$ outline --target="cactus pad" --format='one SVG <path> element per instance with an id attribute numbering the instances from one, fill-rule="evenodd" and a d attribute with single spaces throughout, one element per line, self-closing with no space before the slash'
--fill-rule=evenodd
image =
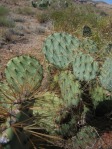
<path id="1" fill-rule="evenodd" d="M 28 97 L 33 92 L 36 90 L 37 90 L 41 83 L 43 76 L 43 70 L 41 65 L 40 64 L 34 57 L 23 55 L 24 56 L 19 56 L 14 58 L 9 61 L 6 67 L 5 71 L 6 79 L 10 87 L 16 91 L 17 93 L 21 94 L 22 98 Z"/>
<path id="2" fill-rule="evenodd" d="M 82 41 L 81 48 L 90 53 L 94 53 L 98 52 L 98 48 L 96 43 L 92 40 L 87 38 L 86 38 Z"/>
<path id="3" fill-rule="evenodd" d="M 107 58 L 102 67 L 100 78 L 101 85 L 106 89 L 110 91 L 112 91 L 112 58 Z"/>
<path id="4" fill-rule="evenodd" d="M 100 102 L 105 101 L 103 100 L 108 100 L 109 99 L 109 95 L 108 90 L 107 92 L 104 88 L 97 85 L 98 86 L 93 87 L 91 91 L 90 92 L 91 97 L 93 101 L 94 106 L 96 107 L 99 103 Z"/>
<path id="5" fill-rule="evenodd" d="M 92 148 L 92 147 L 95 143 L 97 140 L 97 136 L 98 138 L 96 131 L 94 130 L 96 129 L 90 126 L 86 126 L 84 127 L 78 132 L 76 136 L 72 138 L 73 142 L 73 148 L 76 149 L 81 148 L 82 149 L 86 149 L 87 147 Z"/>
<path id="6" fill-rule="evenodd" d="M 61 90 L 61 94 L 64 101 L 67 107 L 70 106 L 78 106 L 79 102 L 80 102 L 80 98 L 81 94 L 80 85 L 78 81 L 76 80 L 75 79 L 74 75 L 69 71 L 63 71 L 59 76 L 59 85 Z"/>
<path id="7" fill-rule="evenodd" d="M 37 98 L 37 100 L 35 102 L 33 109 L 33 114 L 38 117 L 39 114 L 40 119 L 35 120 L 37 124 L 41 126 L 41 128 L 43 128 L 47 130 L 48 132 L 53 133 L 54 133 L 56 129 L 56 125 L 55 120 L 57 117 L 59 113 L 59 111 L 62 107 L 63 106 L 63 102 L 62 99 L 61 99 L 56 95 L 54 93 L 46 92 L 46 93 L 42 95 L 42 97 Z"/>
<path id="8" fill-rule="evenodd" d="M 75 56 L 73 63 L 73 72 L 74 74 L 79 80 L 84 81 L 89 81 L 95 78 L 98 70 L 98 64 L 90 55 L 86 54 L 84 54 L 80 52 L 80 53 Z"/>
<path id="9" fill-rule="evenodd" d="M 68 67 L 68 66 L 72 60 L 73 59 L 74 51 L 75 53 L 78 49 L 80 44 L 79 40 L 75 37 L 67 33 L 55 33 L 51 35 L 46 39 L 46 40 L 43 47 L 43 51 L 48 61 L 52 64 L 58 68 L 63 69 L 67 67 Z"/>

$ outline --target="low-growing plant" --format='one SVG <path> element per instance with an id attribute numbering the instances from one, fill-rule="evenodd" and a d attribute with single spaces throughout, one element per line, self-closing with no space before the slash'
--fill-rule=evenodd
<path id="1" fill-rule="evenodd" d="M 3 6 L 0 6 L 0 16 L 8 15 L 9 13 L 9 9 Z"/>
<path id="2" fill-rule="evenodd" d="M 50 15 L 48 11 L 43 11 L 45 12 L 40 11 L 42 12 L 38 12 L 36 15 L 37 20 L 38 18 L 39 23 L 45 23 L 49 21 L 50 19 Z M 46 16 L 45 14 L 46 12 Z"/>
<path id="3" fill-rule="evenodd" d="M 6 17 L 0 17 L 0 26 L 5 27 L 14 27 L 15 25 L 14 21 L 13 21 L 10 19 Z"/>
<path id="4" fill-rule="evenodd" d="M 30 7 L 22 7 L 24 8 L 19 8 L 17 9 L 17 13 L 24 15 L 34 15 L 35 14 L 33 9 Z"/>
<path id="5" fill-rule="evenodd" d="M 10 19 L 7 17 L 9 13 L 9 9 L 7 7 L 1 6 L 0 7 L 0 26 L 7 27 L 14 27 L 15 25 L 14 21 Z"/>

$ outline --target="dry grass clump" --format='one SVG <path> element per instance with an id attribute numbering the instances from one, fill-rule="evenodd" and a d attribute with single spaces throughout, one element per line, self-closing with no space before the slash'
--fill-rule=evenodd
<path id="1" fill-rule="evenodd" d="M 40 11 L 40 12 L 36 14 L 36 18 L 38 19 L 39 23 L 44 23 L 48 22 L 51 18 L 50 17 L 50 12 L 48 11 Z"/>
<path id="2" fill-rule="evenodd" d="M 15 25 L 13 20 L 7 17 L 9 13 L 9 9 L 7 7 L 1 6 L 0 7 L 0 27 L 14 27 Z"/>
<path id="3" fill-rule="evenodd" d="M 0 17 L 3 16 L 5 16 L 9 14 L 9 9 L 3 6 L 0 6 Z"/>
<path id="4" fill-rule="evenodd" d="M 20 6 L 17 10 L 18 15 L 19 14 L 26 15 L 34 15 L 35 14 L 34 10 L 30 7 L 26 7 L 20 8 Z"/>

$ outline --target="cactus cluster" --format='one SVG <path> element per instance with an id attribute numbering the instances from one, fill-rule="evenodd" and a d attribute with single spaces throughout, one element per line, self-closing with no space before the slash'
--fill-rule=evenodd
<path id="1" fill-rule="evenodd" d="M 32 5 L 34 8 L 45 9 L 51 6 L 54 7 L 55 7 L 56 10 L 57 6 L 59 8 L 67 8 L 69 5 L 68 1 L 64 0 L 57 0 L 59 1 L 55 0 L 57 1 L 53 0 L 40 0 L 38 1 L 34 2 L 36 1 L 32 1 Z"/>
<path id="2" fill-rule="evenodd" d="M 102 62 L 102 67 L 101 64 L 96 59 L 94 54 L 98 53 L 99 51 L 97 44 L 93 41 L 87 38 L 83 39 L 83 41 L 75 40 L 75 47 L 69 39 L 68 42 L 62 38 L 66 38 L 65 37 L 68 39 L 65 33 L 54 33 L 46 39 L 43 47 L 43 51 L 47 60 L 51 64 L 59 70 L 59 72 L 57 72 L 58 78 L 58 82 L 59 84 L 61 97 L 65 104 L 64 111 L 62 115 L 64 114 L 64 123 L 61 123 L 60 128 L 60 132 L 62 136 L 66 137 L 71 135 L 73 138 L 73 134 L 76 138 L 77 135 L 77 140 L 75 140 L 76 145 L 72 148 L 77 148 L 84 145 L 84 149 L 88 144 L 92 145 L 92 140 L 97 138 L 94 131 L 93 136 L 89 134 L 93 129 L 95 129 L 90 126 L 82 127 L 88 122 L 85 120 L 90 118 L 88 117 L 87 119 L 88 113 L 88 112 L 92 112 L 90 107 L 92 107 L 94 111 L 103 101 L 104 103 L 108 100 L 110 101 L 112 100 L 111 89 L 112 85 L 111 84 L 111 75 L 112 77 L 111 70 L 112 66 L 111 63 L 112 59 L 110 58 L 107 60 L 105 62 L 103 57 Z M 69 48 L 67 48 L 71 50 L 68 52 L 66 52 L 66 48 L 60 48 L 59 43 L 63 45 L 61 46 L 67 45 L 65 47 L 71 46 L 73 45 L 73 50 Z M 69 121 L 66 121 L 66 109 L 68 112 L 71 108 L 72 109 L 70 113 L 73 113 L 75 116 L 67 114 L 69 115 Z M 78 131 L 78 124 L 81 123 L 82 128 Z M 79 141 L 83 133 L 84 137 L 84 142 L 83 140 Z M 85 134 L 86 130 L 89 131 L 87 135 Z M 86 142 L 87 137 L 88 138 L 89 138 L 88 142 Z M 76 127 L 75 131 L 72 130 L 74 130 L 74 126 Z M 80 111 L 80 113 L 77 113 L 76 111 Z M 89 106 L 87 106 L 88 104 L 88 100 L 89 102 Z M 79 108 L 79 105 L 81 105 L 81 108 Z M 59 39 L 59 35 L 61 35 L 60 38 Z M 63 34 L 65 36 L 61 37 Z M 75 111 L 75 108 L 78 109 Z M 66 63 L 65 65 L 65 61 L 66 59 Z M 63 120 L 62 116 L 61 119 Z"/>
<path id="3" fill-rule="evenodd" d="M 40 132 L 45 132 L 45 136 L 43 133 L 40 138 L 52 135 L 58 137 L 60 137 L 71 143 L 72 146 L 71 149 L 76 149 L 80 148 L 84 149 L 88 147 L 93 147 L 93 145 L 98 138 L 97 131 L 95 127 L 88 122 L 92 120 L 90 119 L 95 117 L 94 112 L 101 103 L 105 103 L 105 101 L 112 101 L 112 60 L 111 56 L 104 61 L 104 59 L 99 63 L 93 54 L 97 49 L 95 44 L 91 41 L 86 43 L 85 39 L 83 44 L 79 39 L 67 33 L 55 33 L 47 37 L 44 43 L 42 51 L 45 55 L 47 61 L 51 66 L 55 67 L 56 71 L 54 76 L 54 80 L 56 80 L 56 90 L 50 89 L 50 81 L 48 85 L 47 91 L 38 90 L 44 80 L 43 75 L 43 68 L 40 63 L 37 59 L 31 56 L 24 55 L 13 58 L 8 62 L 5 71 L 6 80 L 0 82 L 0 111 L 1 109 L 0 118 L 0 143 L 4 149 L 30 149 L 30 145 L 33 144 L 33 140 L 29 141 L 31 139 L 32 131 L 36 137 L 42 133 Z"/>
<path id="4" fill-rule="evenodd" d="M 40 87 L 42 79 L 43 79 L 43 71 L 42 67 L 38 61 L 33 57 L 25 55 L 21 56 L 19 56 L 11 59 L 8 63 L 5 70 L 6 82 L 2 82 L 0 85 L 0 97 L 1 107 L 6 110 L 7 116 L 5 120 L 1 125 L 0 142 L 3 146 L 4 149 L 21 149 L 25 148 L 28 149 L 30 148 L 29 141 L 29 134 L 23 130 L 23 126 L 32 124 L 32 122 L 28 120 L 31 118 L 32 112 L 33 111 L 28 108 L 29 107 L 33 105 L 33 103 L 32 96 L 36 90 Z M 19 138 L 20 140 L 17 139 Z"/>
<path id="5" fill-rule="evenodd" d="M 50 0 L 40 0 L 36 2 L 34 1 L 32 1 L 32 5 L 34 8 L 38 8 L 37 7 L 41 9 L 49 8 L 47 7 L 50 6 Z"/>

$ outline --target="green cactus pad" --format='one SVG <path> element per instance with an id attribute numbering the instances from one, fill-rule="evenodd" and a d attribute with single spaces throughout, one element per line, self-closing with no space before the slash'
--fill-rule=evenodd
<path id="1" fill-rule="evenodd" d="M 96 43 L 92 40 L 87 38 L 84 38 L 83 42 L 82 40 L 81 48 L 86 51 L 90 53 L 94 53 L 98 52 L 98 48 Z"/>
<path id="2" fill-rule="evenodd" d="M 45 40 L 45 42 L 43 47 L 43 51 L 48 61 L 56 67 L 62 69 L 67 68 L 70 63 L 73 59 L 73 56 L 74 54 L 79 48 L 80 43 L 78 39 L 75 37 L 67 33 L 55 33 L 51 35 Z"/>
<path id="3" fill-rule="evenodd" d="M 57 95 L 53 94 L 55 93 L 46 92 L 46 93 L 42 95 L 43 96 L 36 99 L 38 100 L 35 100 L 35 103 L 33 109 L 33 113 L 36 117 L 37 116 L 37 120 L 35 120 L 37 124 L 41 126 L 41 128 L 43 128 L 47 130 L 48 132 L 53 133 L 54 133 L 56 129 L 56 125 L 55 120 L 59 114 L 59 110 L 62 108 L 63 104 L 62 98 L 61 100 Z M 39 115 L 40 118 L 38 118 Z"/>
<path id="4" fill-rule="evenodd" d="M 6 79 L 10 87 L 16 91 L 17 93 L 21 94 L 22 98 L 26 98 L 27 97 L 40 87 L 42 79 L 43 79 L 43 71 L 42 67 L 38 61 L 34 57 L 23 55 L 24 56 L 19 56 L 14 58 L 9 61 L 6 67 L 5 71 Z"/>
<path id="5" fill-rule="evenodd" d="M 60 75 L 59 76 L 59 85 L 61 90 L 61 94 L 64 101 L 67 107 L 70 106 L 78 106 L 78 105 L 80 101 L 81 97 L 80 98 L 81 94 L 80 85 L 78 81 L 74 79 L 76 78 L 74 76 L 70 71 L 62 71 Z"/>
<path id="6" fill-rule="evenodd" d="M 84 81 L 89 81 L 95 78 L 97 74 L 98 68 L 98 63 L 88 54 L 84 54 L 80 52 L 80 53 L 75 56 L 73 63 L 73 72 L 74 74 L 79 80 Z"/>
<path id="7" fill-rule="evenodd" d="M 88 126 L 86 126 L 82 128 L 81 129 L 77 134 L 76 136 L 72 138 L 73 144 L 73 148 L 76 149 L 81 148 L 82 149 L 86 149 L 87 147 L 91 148 L 95 143 L 97 140 L 98 136 L 96 132 L 94 127 Z"/>
<path id="8" fill-rule="evenodd" d="M 93 101 L 94 106 L 96 107 L 99 103 L 100 102 L 104 101 L 105 100 L 109 100 L 110 99 L 110 95 L 109 95 L 108 91 L 106 91 L 103 87 L 96 85 L 98 86 L 93 87 L 91 91 L 90 89 L 90 94 Z"/>
<path id="9" fill-rule="evenodd" d="M 102 86 L 106 89 L 110 91 L 112 91 L 112 58 L 107 58 L 104 63 L 101 70 L 100 81 Z"/>

